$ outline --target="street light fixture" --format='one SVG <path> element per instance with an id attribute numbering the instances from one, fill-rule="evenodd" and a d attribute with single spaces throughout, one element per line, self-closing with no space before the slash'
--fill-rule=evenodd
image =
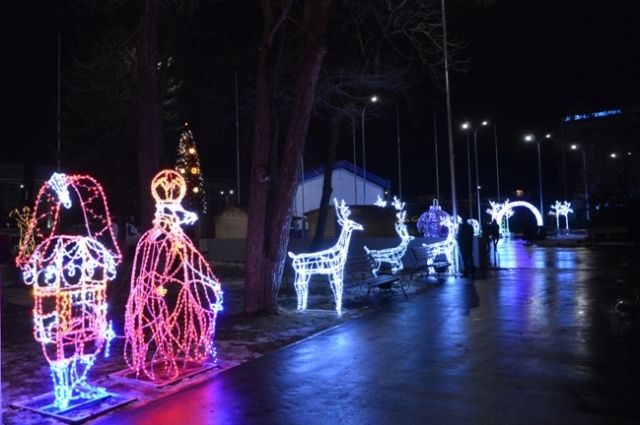
<path id="1" fill-rule="evenodd" d="M 583 173 L 584 192 L 585 202 L 585 207 L 586 219 L 588 223 L 590 220 L 589 199 L 587 181 L 586 155 L 584 149 L 581 149 L 579 145 L 574 144 L 570 146 L 572 150 L 576 150 L 580 152 L 582 157 Z"/>
<path id="2" fill-rule="evenodd" d="M 537 147 L 538 163 L 539 185 L 539 194 L 540 202 L 539 206 L 541 214 L 544 210 L 543 205 L 543 199 L 542 178 L 541 155 L 540 145 L 542 140 L 535 137 L 534 135 L 529 134 L 523 139 L 527 142 L 535 142 Z M 544 137 L 544 139 L 550 139 L 552 134 L 547 133 Z"/>
<path id="3" fill-rule="evenodd" d="M 476 188 L 477 218 L 480 223 L 481 219 L 480 193 L 481 186 L 479 179 L 479 168 L 477 146 L 477 132 L 480 127 L 485 127 L 490 123 L 486 120 L 483 120 L 478 126 L 474 127 L 468 122 L 464 123 L 461 127 L 465 130 L 472 130 L 473 132 L 474 147 L 475 165 L 475 178 Z"/>
<path id="4" fill-rule="evenodd" d="M 368 105 L 366 102 L 362 108 L 361 115 L 361 122 L 362 144 L 362 150 L 363 172 L 363 205 L 367 204 L 366 203 L 366 155 L 365 122 L 364 120 L 366 108 Z M 369 103 L 375 103 L 379 100 L 378 96 L 374 95 L 369 98 Z"/>

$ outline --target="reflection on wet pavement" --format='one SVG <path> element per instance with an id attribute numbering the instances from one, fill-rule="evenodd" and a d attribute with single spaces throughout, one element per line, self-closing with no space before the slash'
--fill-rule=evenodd
<path id="1" fill-rule="evenodd" d="M 526 247 L 519 241 L 501 241 L 498 250 L 499 269 L 493 270 L 486 280 L 451 278 L 425 284 L 424 292 L 407 300 L 395 296 L 388 307 L 224 373 L 206 383 L 141 408 L 96 421 L 101 424 L 461 424 L 635 424 L 640 416 L 639 389 L 640 327 L 637 320 L 619 319 L 613 309 L 617 296 L 630 287 L 637 289 L 638 249 L 630 248 L 612 250 Z"/>

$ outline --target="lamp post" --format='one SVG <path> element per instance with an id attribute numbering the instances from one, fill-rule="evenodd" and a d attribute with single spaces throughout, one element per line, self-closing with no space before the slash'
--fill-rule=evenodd
<path id="1" fill-rule="evenodd" d="M 452 125 L 451 103 L 449 81 L 449 70 L 447 42 L 446 15 L 445 0 L 441 0 L 441 10 L 442 32 L 443 38 L 442 47 L 444 62 L 445 91 L 446 97 L 447 128 L 449 155 L 449 166 L 451 190 L 451 199 L 452 215 L 455 219 L 458 215 L 457 210 L 456 181 L 455 180 L 455 153 L 454 149 Z"/>
<path id="2" fill-rule="evenodd" d="M 585 199 L 585 207 L 586 219 L 588 223 L 590 221 L 589 200 L 587 181 L 586 155 L 584 149 L 580 149 L 579 145 L 574 144 L 570 146 L 572 150 L 578 150 L 581 154 L 582 158 L 583 172 L 584 195 Z"/>
<path id="3" fill-rule="evenodd" d="M 365 103 L 362 109 L 361 114 L 361 122 L 362 144 L 362 151 L 363 173 L 363 205 L 367 204 L 366 203 L 366 150 L 365 127 L 365 120 L 364 122 L 366 108 L 368 104 Z M 379 98 L 374 95 L 368 100 L 372 103 L 376 103 Z"/>
<path id="4" fill-rule="evenodd" d="M 498 148 L 497 127 L 494 123 L 494 132 L 495 154 L 496 173 L 497 193 L 497 200 L 499 204 L 500 202 L 500 188 L 499 169 Z"/>
<path id="5" fill-rule="evenodd" d="M 469 214 L 469 218 L 472 218 L 472 210 L 473 206 L 472 195 L 471 176 L 470 153 L 469 133 L 467 131 L 466 136 L 466 140 L 467 162 L 468 192 Z M 465 124 L 463 124 L 463 129 L 466 129 Z"/>
<path id="6" fill-rule="evenodd" d="M 539 184 L 539 200 L 540 204 L 539 204 L 541 215 L 544 211 L 543 204 L 543 198 L 542 177 L 541 156 L 541 152 L 540 148 L 541 140 L 530 134 L 524 137 L 525 142 L 535 142 L 537 147 L 538 164 Z M 547 134 L 543 137 L 546 139 L 550 139 L 552 135 Z"/>
<path id="7" fill-rule="evenodd" d="M 358 204 L 357 189 L 357 173 L 356 168 L 357 164 L 356 159 L 356 140 L 355 117 L 355 113 L 352 112 L 351 116 L 352 118 L 352 134 L 353 156 L 353 167 L 354 189 L 354 200 L 353 204 L 356 205 Z"/>
<path id="8" fill-rule="evenodd" d="M 476 187 L 477 214 L 477 219 L 480 223 L 481 219 L 480 192 L 481 187 L 479 179 L 479 168 L 477 148 L 477 132 L 480 127 L 484 127 L 488 125 L 488 121 L 484 120 L 477 126 L 473 128 L 469 122 L 463 124 L 462 127 L 465 130 L 473 129 L 474 148 L 475 164 L 475 179 Z"/>

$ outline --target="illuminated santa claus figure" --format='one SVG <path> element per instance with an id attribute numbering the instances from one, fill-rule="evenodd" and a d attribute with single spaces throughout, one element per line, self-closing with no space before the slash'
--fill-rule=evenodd
<path id="1" fill-rule="evenodd" d="M 33 311 L 35 339 L 41 343 L 43 351 L 49 363 L 54 387 L 54 407 L 60 410 L 70 408 L 75 403 L 107 396 L 105 389 L 90 385 L 87 381 L 88 372 L 101 352 L 108 356 L 109 342 L 115 335 L 107 319 L 107 304 L 106 295 L 107 283 L 115 278 L 117 265 L 120 261 L 121 255 L 113 233 L 106 198 L 100 185 L 91 176 L 69 175 L 55 173 L 40 189 L 25 237 L 22 242 L 16 262 L 21 269 L 25 283 L 33 287 L 34 306 Z M 35 249 L 30 249 L 30 240 L 36 243 Z"/>
<path id="2" fill-rule="evenodd" d="M 131 280 L 131 289 L 126 309 L 125 326 L 126 339 L 125 348 L 125 359 L 137 378 L 159 382 L 174 379 L 184 370 L 203 364 L 215 356 L 213 341 L 217 312 L 222 309 L 222 293 L 219 282 L 206 261 L 182 230 L 181 224 L 193 224 L 198 217 L 194 213 L 184 210 L 181 204 L 186 192 L 186 185 L 182 175 L 172 170 L 163 170 L 153 178 L 150 189 L 156 202 L 156 210 L 152 228 L 141 237 L 137 245 Z"/>

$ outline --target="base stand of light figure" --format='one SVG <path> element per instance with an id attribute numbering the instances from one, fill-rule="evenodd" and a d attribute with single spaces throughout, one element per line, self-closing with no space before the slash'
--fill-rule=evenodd
<path id="1" fill-rule="evenodd" d="M 195 214 L 182 208 L 181 203 L 186 191 L 185 179 L 174 170 L 163 170 L 152 179 L 151 190 L 156 203 L 156 210 L 152 228 L 141 237 L 137 244 L 131 279 L 131 289 L 126 308 L 125 323 L 125 360 L 136 377 L 154 381 L 177 379 L 183 371 L 195 365 L 203 365 L 210 359 L 215 358 L 214 337 L 217 314 L 222 308 L 222 293 L 219 281 L 211 270 L 206 260 L 197 250 L 181 228 L 181 224 L 192 224 L 198 218 Z"/>
<path id="2" fill-rule="evenodd" d="M 61 411 L 67 409 L 79 400 L 93 400 L 108 395 L 104 389 L 90 385 L 87 381 L 87 375 L 100 351 L 108 352 L 108 345 L 114 334 L 107 319 L 106 289 L 108 281 L 114 279 L 121 256 L 113 235 L 106 198 L 99 184 L 91 177 L 55 173 L 40 189 L 28 229 L 22 240 L 16 263 L 21 269 L 25 283 L 33 287 L 34 306 L 33 310 L 34 328 L 34 338 L 42 344 L 43 353 L 49 362 L 54 389 L 53 407 Z M 63 208 L 68 209 L 78 202 L 81 209 L 84 228 L 83 235 L 69 234 L 58 234 Z"/>
<path id="3" fill-rule="evenodd" d="M 334 198 L 337 220 L 342 229 L 336 245 L 320 252 L 296 254 L 289 252 L 289 256 L 292 260 L 292 266 L 295 271 L 295 287 L 297 295 L 297 310 L 303 310 L 307 309 L 308 293 L 308 284 L 312 275 L 316 274 L 327 275 L 334 296 L 337 314 L 341 314 L 342 310 L 343 275 L 351 235 L 353 230 L 364 230 L 361 224 L 349 219 L 350 211 L 344 200 L 340 203 Z"/>

